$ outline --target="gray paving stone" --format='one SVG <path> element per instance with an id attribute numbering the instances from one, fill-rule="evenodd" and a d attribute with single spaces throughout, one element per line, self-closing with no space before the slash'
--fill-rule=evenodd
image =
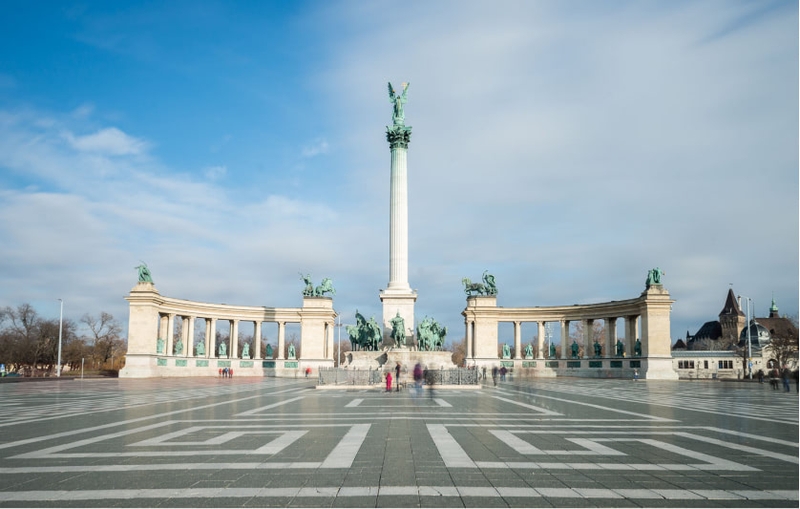
<path id="1" fill-rule="evenodd" d="M 14 403 L 28 418 L 0 414 L 0 507 L 294 507 L 379 507 L 390 506 L 457 507 L 686 507 L 796 507 L 798 498 L 797 398 L 781 400 L 783 419 L 764 419 L 762 409 L 775 404 L 773 396 L 748 384 L 692 384 L 691 398 L 685 401 L 685 383 L 624 384 L 613 380 L 541 380 L 508 382 L 496 390 L 436 392 L 450 407 L 401 393 L 378 397 L 368 392 L 321 393 L 304 380 L 235 380 L 234 384 L 188 380 L 103 380 L 92 386 L 64 382 L 0 385 L 0 401 Z M 52 396 L 59 393 L 81 407 L 81 412 L 54 411 Z M 357 406 L 345 407 L 357 397 L 363 400 Z M 546 407 L 552 416 L 535 411 Z"/>

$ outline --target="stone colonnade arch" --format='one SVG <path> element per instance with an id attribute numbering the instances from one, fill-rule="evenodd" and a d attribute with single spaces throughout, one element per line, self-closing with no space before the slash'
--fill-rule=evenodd
<path id="1" fill-rule="evenodd" d="M 213 376 L 224 367 L 233 368 L 235 376 L 298 376 L 307 368 L 332 367 L 334 362 L 334 328 L 336 316 L 331 297 L 303 297 L 303 306 L 299 308 L 278 308 L 254 306 L 238 306 L 191 301 L 161 296 L 153 283 L 139 282 L 125 298 L 129 303 L 128 349 L 125 366 L 120 372 L 121 377 Z M 263 322 L 276 322 L 278 326 L 277 359 L 262 359 L 261 342 L 261 330 Z M 301 334 L 298 356 L 294 359 L 284 359 L 285 331 L 287 323 L 299 323 Z M 254 341 L 248 357 L 244 358 L 238 350 L 238 331 L 240 322 L 252 322 L 254 326 Z M 215 342 L 215 333 L 219 323 L 227 323 L 230 331 L 229 350 L 221 354 Z M 195 322 L 203 318 L 205 325 L 202 354 L 194 355 Z M 172 340 L 176 320 L 183 320 L 180 339 Z"/>
<path id="2" fill-rule="evenodd" d="M 672 365 L 670 326 L 671 301 L 668 291 L 661 285 L 653 284 L 635 299 L 583 305 L 509 308 L 497 307 L 497 296 L 471 296 L 467 298 L 467 306 L 462 313 L 465 319 L 466 361 L 469 366 L 522 368 L 534 376 L 632 377 L 635 368 L 642 379 L 678 379 Z M 521 358 L 521 322 L 538 322 L 537 357 L 529 359 Z M 500 322 L 514 322 L 514 359 L 498 358 L 498 326 Z M 561 354 L 559 358 L 551 358 L 544 345 L 545 327 L 548 322 L 561 323 Z M 583 322 L 583 356 L 573 357 L 567 346 L 569 322 Z M 592 325 L 595 320 L 604 320 L 606 324 L 603 342 L 603 355 L 595 357 L 591 342 Z M 625 331 L 624 356 L 616 356 L 617 318 L 623 318 Z M 641 353 L 635 352 L 635 342 L 640 339 Z"/>

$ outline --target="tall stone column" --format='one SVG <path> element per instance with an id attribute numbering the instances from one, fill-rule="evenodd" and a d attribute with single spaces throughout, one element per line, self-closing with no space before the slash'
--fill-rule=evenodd
<path id="1" fill-rule="evenodd" d="M 544 321 L 539 321 L 537 327 L 537 350 L 536 359 L 544 359 L 544 353 L 545 343 L 544 341 L 546 333 L 546 325 Z"/>
<path id="2" fill-rule="evenodd" d="M 279 321 L 278 324 L 278 351 L 276 359 L 279 360 L 285 360 L 285 328 L 286 322 Z"/>
<path id="3" fill-rule="evenodd" d="M 258 360 L 262 359 L 261 345 L 262 327 L 262 321 L 254 321 L 254 332 L 253 347 L 254 351 L 253 358 Z"/>
<path id="4" fill-rule="evenodd" d="M 569 326 L 570 322 L 567 320 L 563 320 L 561 323 L 561 359 L 567 359 L 568 356 L 567 352 L 571 346 L 569 343 Z"/>
<path id="5" fill-rule="evenodd" d="M 389 236 L 389 282 L 387 288 L 380 293 L 380 298 L 383 304 L 383 323 L 385 336 L 391 332 L 391 320 L 399 314 L 404 320 L 407 340 L 414 335 L 414 307 L 417 296 L 410 286 L 408 280 L 408 194 L 407 171 L 407 151 L 411 133 L 411 127 L 405 125 L 403 119 L 395 116 L 395 124 L 387 127 L 387 139 L 391 149 Z"/>
<path id="6" fill-rule="evenodd" d="M 188 323 L 186 323 L 186 328 L 187 330 L 186 335 L 187 339 L 186 344 L 186 357 L 194 357 L 194 330 L 196 317 L 192 316 L 187 317 Z"/>
<path id="7" fill-rule="evenodd" d="M 514 358 L 519 359 L 522 357 L 521 352 L 521 321 L 514 321 Z"/>
<path id="8" fill-rule="evenodd" d="M 586 359 L 592 356 L 594 351 L 593 347 L 592 336 L 594 319 L 582 319 L 583 329 L 583 337 L 584 347 L 583 358 Z"/>

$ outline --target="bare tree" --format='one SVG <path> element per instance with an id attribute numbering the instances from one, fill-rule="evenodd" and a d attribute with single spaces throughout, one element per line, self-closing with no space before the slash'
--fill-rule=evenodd
<path id="1" fill-rule="evenodd" d="M 462 338 L 458 341 L 452 341 L 448 347 L 452 352 L 452 361 L 456 366 L 460 367 L 464 366 L 466 358 L 466 342 L 465 338 Z"/>
<path id="2" fill-rule="evenodd" d="M 92 347 L 93 358 L 100 364 L 104 364 L 113 356 L 115 349 L 119 348 L 121 341 L 120 339 L 121 327 L 111 314 L 106 312 L 101 312 L 100 316 L 96 317 L 87 313 L 79 320 L 88 327 L 91 333 L 89 341 Z"/>
<path id="3" fill-rule="evenodd" d="M 788 366 L 796 366 L 798 357 L 798 338 L 789 336 L 787 337 L 773 337 L 770 342 L 768 347 L 764 353 L 769 355 L 770 359 L 774 359 L 779 367 Z"/>

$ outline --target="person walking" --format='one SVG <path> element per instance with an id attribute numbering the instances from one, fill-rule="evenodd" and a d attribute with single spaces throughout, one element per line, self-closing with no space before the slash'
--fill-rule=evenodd
<path id="1" fill-rule="evenodd" d="M 790 387 L 790 383 L 791 373 L 788 367 L 784 365 L 784 367 L 781 374 L 784 390 L 787 392 L 791 392 Z"/>
<path id="2" fill-rule="evenodd" d="M 482 376 L 483 380 L 486 380 L 487 376 L 487 370 L 486 366 L 483 366 L 482 369 Z"/>
<path id="3" fill-rule="evenodd" d="M 392 376 L 391 371 L 386 373 L 386 392 L 391 392 L 392 388 Z"/>
<path id="4" fill-rule="evenodd" d="M 500 381 L 505 383 L 506 379 L 507 370 L 505 366 L 502 366 L 500 370 Z"/>
<path id="5" fill-rule="evenodd" d="M 414 365 L 413 374 L 415 388 L 415 392 L 419 395 L 422 389 L 422 384 L 423 372 L 421 364 L 418 362 Z"/>
<path id="6" fill-rule="evenodd" d="M 493 384 L 495 388 L 497 385 L 498 368 L 495 366 L 493 366 L 492 370 L 492 374 Z"/>
<path id="7" fill-rule="evenodd" d="M 399 392 L 400 390 L 400 382 L 399 384 L 400 379 L 401 365 L 398 361 L 395 368 L 395 383 L 396 391 Z"/>
<path id="8" fill-rule="evenodd" d="M 639 376 L 638 369 L 634 369 L 634 381 L 638 381 Z"/>

